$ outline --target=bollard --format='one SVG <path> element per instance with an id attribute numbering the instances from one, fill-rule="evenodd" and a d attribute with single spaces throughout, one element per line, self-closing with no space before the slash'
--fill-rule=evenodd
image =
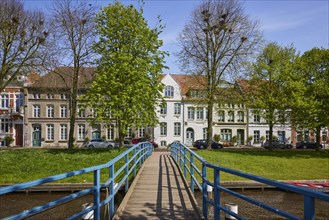
<path id="1" fill-rule="evenodd" d="M 208 198 L 209 197 L 211 200 L 213 197 L 213 187 L 209 185 L 207 185 Z"/>
<path id="2" fill-rule="evenodd" d="M 238 214 L 238 205 L 234 203 L 225 203 L 225 205 L 226 209 L 227 209 L 233 212 L 234 213 Z M 225 213 L 225 220 L 227 220 L 236 219 L 236 218 L 227 213 Z"/>
<path id="3" fill-rule="evenodd" d="M 94 218 L 94 210 L 91 211 L 82 216 L 82 219 L 85 220 L 93 220 Z M 86 203 L 82 204 L 82 210 L 83 210 L 93 207 L 93 203 Z"/>

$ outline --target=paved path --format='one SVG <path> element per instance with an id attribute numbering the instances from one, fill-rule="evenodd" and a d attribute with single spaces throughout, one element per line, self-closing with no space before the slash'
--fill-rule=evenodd
<path id="1" fill-rule="evenodd" d="M 194 198 L 183 179 L 178 167 L 174 161 L 170 156 L 168 152 L 153 152 L 152 156 L 146 161 L 140 173 L 136 178 L 134 182 L 117 211 L 117 214 L 114 219 L 128 220 L 133 219 L 192 219 L 202 219 Z"/>

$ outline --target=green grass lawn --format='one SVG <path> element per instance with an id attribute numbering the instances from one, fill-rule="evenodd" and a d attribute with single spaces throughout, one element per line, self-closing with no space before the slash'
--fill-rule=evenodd
<path id="1" fill-rule="evenodd" d="M 306 180 L 325 179 L 329 179 L 329 151 L 299 150 L 278 150 L 274 151 L 262 150 L 215 150 L 210 151 L 208 150 L 200 150 L 196 153 L 198 154 L 209 162 L 214 164 L 233 169 L 249 173 L 276 180 Z M 228 174 L 222 172 L 221 176 L 221 180 L 225 181 L 236 180 L 243 180 L 242 178 Z M 210 179 L 213 175 L 213 172 L 208 171 Z"/>
<path id="2" fill-rule="evenodd" d="M 195 152 L 211 163 L 265 177 L 278 180 L 301 180 L 324 179 L 329 179 L 329 151 L 295 150 L 280 150 L 276 151 L 254 150 L 199 150 Z M 120 150 L 114 149 L 76 149 L 71 153 L 66 149 L 19 149 L 15 150 L 0 150 L 0 184 L 19 183 L 71 171 L 102 164 L 107 162 L 124 151 L 124 149 Z M 61 182 L 81 183 L 88 182 L 93 182 L 93 174 L 91 173 L 67 179 Z M 237 180 L 243 180 L 240 178 L 226 174 L 222 174 L 220 179 L 224 181 Z M 103 169 L 102 174 L 102 180 L 108 178 L 108 171 Z M 208 171 L 209 179 L 214 174 Z M 119 162 L 123 164 L 123 160 Z"/>
<path id="3" fill-rule="evenodd" d="M 19 183 L 54 175 L 98 165 L 103 164 L 122 153 L 124 149 L 120 150 L 116 149 L 76 149 L 70 152 L 66 149 L 19 149 L 15 150 L 0 150 L 0 184 Z M 88 183 L 93 182 L 93 172 L 81 175 L 62 180 L 61 182 L 82 183 L 86 182 Z M 102 170 L 102 177 L 103 180 L 108 177 L 108 171 Z M 119 163 L 124 164 L 123 160 Z"/>

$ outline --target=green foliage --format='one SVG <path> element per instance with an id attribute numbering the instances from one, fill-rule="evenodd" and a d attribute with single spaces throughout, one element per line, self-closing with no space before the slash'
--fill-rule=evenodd
<path id="1" fill-rule="evenodd" d="M 234 135 L 231 140 L 233 143 L 233 144 L 237 142 L 237 137 L 238 136 Z"/>
<path id="2" fill-rule="evenodd" d="M 4 137 L 4 141 L 6 142 L 7 147 L 8 147 L 14 142 L 14 138 L 11 136 L 9 135 Z"/>
<path id="3" fill-rule="evenodd" d="M 220 134 L 216 134 L 214 135 L 214 139 L 216 142 L 220 142 L 221 138 Z"/>
<path id="4" fill-rule="evenodd" d="M 296 50 L 292 45 L 286 47 L 282 47 L 275 43 L 268 43 L 266 46 L 258 57 L 255 63 L 254 62 L 251 69 L 252 85 L 250 91 L 246 92 L 249 99 L 248 103 L 249 107 L 255 109 L 254 111 L 267 121 L 269 128 L 269 138 L 271 143 L 273 132 L 273 125 L 279 123 L 285 123 L 288 112 L 287 113 L 288 108 L 291 103 L 291 97 L 290 93 L 284 92 L 287 81 L 286 77 L 293 69 L 294 61 L 297 59 Z"/>
<path id="5" fill-rule="evenodd" d="M 166 52 L 159 50 L 162 45 L 162 41 L 158 39 L 164 27 L 160 25 L 152 29 L 148 27 L 147 23 L 143 16 L 143 12 L 142 7 L 138 10 L 131 5 L 125 6 L 117 1 L 104 8 L 96 15 L 96 24 L 99 37 L 98 41 L 94 46 L 95 51 L 101 56 L 98 61 L 97 76 L 91 87 L 87 92 L 85 98 L 87 105 L 92 107 L 95 111 L 96 115 L 93 122 L 107 122 L 116 118 L 119 134 L 120 142 L 126 136 L 128 127 L 139 127 L 152 126 L 157 123 L 156 110 L 156 101 L 161 99 L 161 94 L 163 87 L 160 81 L 160 74 L 165 67 L 163 63 Z"/>

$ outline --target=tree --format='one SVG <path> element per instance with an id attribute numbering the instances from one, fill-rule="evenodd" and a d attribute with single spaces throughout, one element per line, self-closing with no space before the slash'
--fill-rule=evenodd
<path id="1" fill-rule="evenodd" d="M 81 1 L 64 0 L 56 1 L 56 4 L 53 9 L 53 25 L 56 35 L 58 54 L 60 54 L 58 62 L 61 66 L 68 66 L 67 70 L 71 71 L 71 80 L 67 84 L 69 101 L 70 123 L 69 133 L 68 148 L 72 149 L 74 145 L 74 132 L 77 109 L 77 100 L 79 76 L 80 76 L 83 68 L 91 65 L 93 56 L 92 48 L 95 38 L 95 25 L 93 20 L 95 16 L 94 8 Z M 62 72 L 57 71 L 58 77 L 63 77 Z"/>
<path id="2" fill-rule="evenodd" d="M 329 102 L 328 104 L 329 96 L 329 50 L 322 48 L 314 48 L 308 51 L 307 51 L 296 61 L 294 71 L 291 71 L 288 77 L 288 81 L 287 92 L 293 94 L 291 99 L 292 119 L 293 126 L 297 129 L 314 129 L 316 134 L 317 150 L 319 149 L 321 134 L 321 129 L 327 127 L 329 124 Z"/>
<path id="3" fill-rule="evenodd" d="M 265 119 L 269 126 L 269 149 L 272 149 L 273 131 L 273 126 L 279 123 L 283 124 L 286 122 L 289 111 L 290 99 L 289 93 L 283 92 L 286 84 L 286 77 L 292 70 L 292 66 L 297 57 L 296 50 L 292 45 L 285 47 L 280 47 L 277 43 L 271 42 L 273 43 L 268 43 L 252 65 L 251 70 L 251 76 L 250 87 L 249 89 L 245 89 L 249 107 L 253 109 L 254 113 L 258 114 L 260 117 Z"/>
<path id="4" fill-rule="evenodd" d="M 179 42 L 181 49 L 178 55 L 184 69 L 196 75 L 202 75 L 207 78 L 205 86 L 207 92 L 207 96 L 206 100 L 208 108 L 208 125 L 207 140 L 211 140 L 212 136 L 213 112 L 213 108 L 215 101 L 216 91 L 226 75 L 232 74 L 239 66 L 255 49 L 257 44 L 260 40 L 260 36 L 258 30 L 256 22 L 251 21 L 247 15 L 245 15 L 241 2 L 236 0 L 216 0 L 218 1 L 207 0 L 194 10 L 190 21 L 185 26 L 179 37 Z M 212 141 L 208 141 L 208 150 Z"/>
<path id="5" fill-rule="evenodd" d="M 25 10 L 20 0 L 2 0 L 0 3 L 0 79 L 0 92 L 13 80 L 20 76 L 26 75 L 44 64 L 46 57 L 46 39 L 49 34 L 46 28 L 46 22 L 43 13 L 37 11 L 33 12 Z"/>
<path id="6" fill-rule="evenodd" d="M 147 23 L 143 16 L 143 12 L 142 7 L 136 10 L 132 5 L 126 6 L 118 2 L 116 2 L 106 7 L 99 12 L 96 17 L 96 24 L 99 37 L 98 41 L 94 46 L 95 51 L 101 56 L 99 57 L 96 78 L 85 97 L 88 106 L 91 106 L 95 112 L 93 123 L 108 123 L 114 120 L 116 121 L 119 135 L 120 146 L 123 146 L 123 141 L 129 127 L 136 127 L 153 126 L 157 123 L 156 112 L 156 102 L 161 99 L 161 94 L 163 87 L 160 81 L 160 74 L 164 66 L 164 58 L 167 53 L 158 49 L 162 46 L 162 42 L 158 38 L 164 27 L 160 24 L 153 29 L 149 28 Z"/>

